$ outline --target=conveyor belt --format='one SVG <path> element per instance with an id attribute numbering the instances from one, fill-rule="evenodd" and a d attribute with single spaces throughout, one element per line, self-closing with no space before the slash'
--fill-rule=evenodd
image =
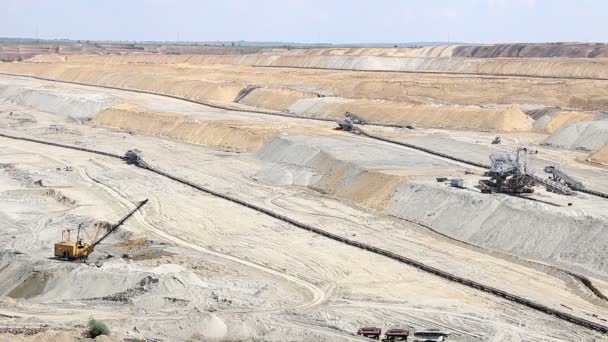
<path id="1" fill-rule="evenodd" d="M 354 247 L 398 261 L 451 282 L 457 283 L 467 287 L 491 294 L 498 297 L 546 314 L 554 316 L 560 319 L 604 334 L 608 333 L 608 327 L 571 314 L 554 309 L 547 306 L 525 298 L 490 286 L 484 285 L 476 281 L 455 275 L 428 265 L 416 260 L 374 246 L 349 239 L 329 232 L 321 228 L 306 224 L 246 201 L 202 186 L 154 167 L 146 163 L 142 163 L 137 166 L 203 192 L 259 212 L 299 228 Z M 2 137 L 27 141 L 58 147 L 71 149 L 120 159 L 124 161 L 124 157 L 110 153 L 39 140 L 1 134 Z"/>

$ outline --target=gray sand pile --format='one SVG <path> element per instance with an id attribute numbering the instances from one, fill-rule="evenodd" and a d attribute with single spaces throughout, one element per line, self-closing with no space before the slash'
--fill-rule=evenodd
<path id="1" fill-rule="evenodd" d="M 564 127 L 547 138 L 543 143 L 548 145 L 570 149 L 576 149 L 590 151 L 597 149 L 608 143 L 608 120 L 600 120 L 602 121 L 581 122 L 575 123 Z"/>
<path id="2" fill-rule="evenodd" d="M 331 139 L 306 139 L 296 136 L 279 136 L 256 154 L 260 159 L 270 163 L 255 176 L 256 180 L 275 185 L 298 185 L 320 190 L 333 196 L 365 207 L 383 211 L 387 214 L 424 223 L 451 237 L 493 250 L 543 261 L 572 270 L 598 275 L 608 273 L 607 251 L 604 247 L 608 234 L 606 219 L 581 209 L 564 209 L 502 195 L 489 196 L 475 191 L 465 191 L 438 185 L 434 177 L 440 174 L 444 176 L 457 175 L 458 167 L 408 150 L 384 146 L 371 146 L 357 139 L 357 154 L 349 153 L 355 144 Z"/>
<path id="3" fill-rule="evenodd" d="M 605 275 L 608 271 L 608 250 L 604 247 L 608 237 L 605 218 L 590 216 L 582 210 L 557 208 L 534 202 L 526 202 L 503 195 L 489 196 L 475 192 L 442 187 L 432 184 L 403 184 L 395 193 L 386 210 L 387 214 L 419 221 L 451 237 L 490 249 L 538 260 L 542 260 L 574 270 L 583 270 L 596 274 Z"/>
<path id="4" fill-rule="evenodd" d="M 78 119 L 87 119 L 92 117 L 97 113 L 117 103 L 118 99 L 112 97 L 104 94 L 76 92 L 59 92 L 51 89 L 37 88 L 26 88 L 11 86 L 0 86 L 0 99 L 5 102 L 37 109 L 43 111 L 56 114 L 68 115 Z"/>

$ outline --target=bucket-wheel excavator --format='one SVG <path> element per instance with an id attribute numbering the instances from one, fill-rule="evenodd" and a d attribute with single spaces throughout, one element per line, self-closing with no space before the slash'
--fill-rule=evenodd
<path id="1" fill-rule="evenodd" d="M 138 210 L 146 204 L 148 200 L 146 199 L 138 204 L 136 208 L 131 211 L 117 223 L 113 225 L 100 237 L 99 236 L 104 228 L 104 225 L 98 225 L 94 234 L 87 243 L 83 239 L 83 231 L 81 225 L 77 229 L 68 229 L 62 230 L 62 241 L 55 244 L 54 247 L 54 253 L 55 257 L 70 260 L 81 260 L 85 259 L 93 252 L 95 247 L 100 243 L 105 240 L 108 236 L 114 232 Z M 77 231 L 76 239 L 72 241 L 72 232 L 75 230 Z"/>

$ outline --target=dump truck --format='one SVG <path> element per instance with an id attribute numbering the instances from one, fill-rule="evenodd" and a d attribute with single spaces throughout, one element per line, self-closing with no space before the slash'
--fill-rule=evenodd
<path id="1" fill-rule="evenodd" d="M 437 329 L 427 329 L 429 330 L 418 331 L 414 333 L 414 342 L 443 342 L 449 337 L 449 333 L 443 332 Z"/>
<path id="2" fill-rule="evenodd" d="M 357 332 L 357 335 L 378 340 L 379 340 L 382 332 L 380 328 L 372 327 L 362 327 L 364 328 L 360 328 Z"/>
<path id="3" fill-rule="evenodd" d="M 409 334 L 409 330 L 397 328 L 386 330 L 385 337 L 382 341 L 386 342 L 401 341 L 407 341 Z"/>

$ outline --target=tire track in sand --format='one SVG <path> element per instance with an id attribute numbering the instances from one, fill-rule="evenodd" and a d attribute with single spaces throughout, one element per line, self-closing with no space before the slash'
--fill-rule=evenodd
<path id="1" fill-rule="evenodd" d="M 141 211 L 137 211 L 133 216 L 139 224 L 145 227 L 153 234 L 163 239 L 174 243 L 183 247 L 237 263 L 263 272 L 275 277 L 285 280 L 307 290 L 313 298 L 309 301 L 292 307 L 286 307 L 267 310 L 255 310 L 255 312 L 270 312 L 308 308 L 319 305 L 326 300 L 326 293 L 320 288 L 297 277 L 282 273 L 270 268 L 220 252 L 214 251 L 196 244 L 187 241 L 179 237 L 170 234 L 156 227 L 147 221 Z M 85 180 L 98 185 L 120 203 L 124 208 L 131 208 L 134 204 L 127 199 L 115 189 L 95 179 L 89 175 L 83 167 L 79 169 L 80 174 Z"/>

